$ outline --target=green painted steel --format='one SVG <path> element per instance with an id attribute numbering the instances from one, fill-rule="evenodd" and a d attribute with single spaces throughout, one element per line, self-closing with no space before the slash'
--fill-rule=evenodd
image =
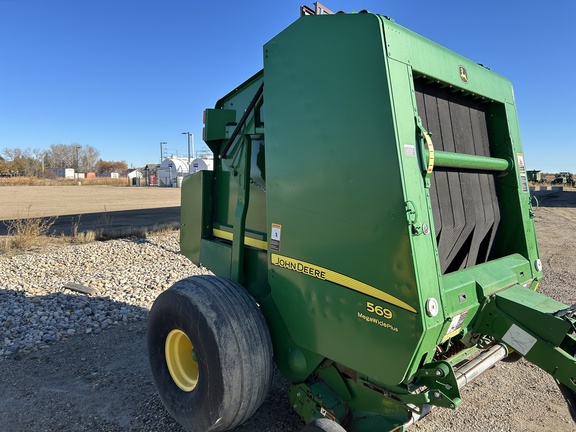
<path id="1" fill-rule="evenodd" d="M 382 144 L 397 141 L 391 93 L 380 25 L 376 15 L 303 17 L 264 46 L 267 192 L 267 223 L 282 225 L 282 235 L 278 255 L 334 271 L 394 296 L 414 309 L 416 313 L 375 299 L 342 286 L 270 263 L 269 278 L 273 297 L 292 337 L 298 345 L 365 373 L 388 387 L 402 383 L 411 365 L 420 361 L 417 348 L 428 321 L 439 325 L 440 320 L 423 316 L 410 244 L 411 238 L 406 219 L 405 198 L 402 193 L 402 176 L 398 162 L 398 146 Z M 390 311 L 388 319 L 369 311 L 370 303 Z M 311 39 L 323 49 L 319 50 L 302 50 Z M 314 70 L 322 71 L 317 80 L 310 83 L 310 73 Z M 332 313 L 327 305 L 338 305 Z M 354 77 L 362 77 L 350 85 Z M 309 365 L 310 373 L 316 365 Z"/>
<path id="2" fill-rule="evenodd" d="M 217 274 L 240 281 L 256 298 L 270 328 L 277 367 L 295 383 L 289 398 L 306 421 L 325 415 L 336 419 L 352 431 L 401 429 L 428 404 L 453 408 L 461 402 L 453 368 L 494 340 L 509 340 L 517 327 L 537 340 L 525 356 L 576 391 L 569 378 L 576 375 L 574 364 L 567 353 L 574 345 L 572 313 L 552 316 L 564 306 L 533 292 L 542 277 L 512 86 L 505 78 L 406 29 L 381 15 L 362 13 L 302 17 L 264 45 L 264 69 L 218 101 L 215 108 L 206 110 L 204 139 L 217 157 L 213 173 L 198 173 L 183 181 L 181 249 L 195 263 L 203 264 Z M 447 124 L 453 126 L 454 144 L 443 133 Z M 454 251 L 438 249 L 447 235 Z"/>
<path id="3" fill-rule="evenodd" d="M 434 151 L 434 166 L 437 167 L 463 169 L 482 171 L 486 171 L 507 172 L 513 167 L 513 163 L 505 159 L 463 154 L 441 151 Z M 429 157 L 429 152 L 426 152 L 426 157 Z"/>

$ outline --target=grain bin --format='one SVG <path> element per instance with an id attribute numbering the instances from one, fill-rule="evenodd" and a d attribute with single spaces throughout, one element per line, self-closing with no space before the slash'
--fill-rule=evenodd
<path id="1" fill-rule="evenodd" d="M 199 171 L 206 170 L 212 170 L 213 168 L 213 159 L 195 158 L 197 159 L 192 160 L 190 164 L 190 174 L 193 174 Z"/>
<path id="2" fill-rule="evenodd" d="M 187 162 L 187 159 L 171 157 L 165 159 L 160 165 L 158 172 L 159 185 L 166 187 L 177 187 L 178 177 L 183 178 L 181 177 L 185 176 L 189 174 L 189 170 Z"/>

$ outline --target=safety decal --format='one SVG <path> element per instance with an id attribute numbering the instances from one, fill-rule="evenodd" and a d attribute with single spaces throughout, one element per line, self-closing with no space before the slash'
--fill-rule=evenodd
<path id="1" fill-rule="evenodd" d="M 469 311 L 466 311 L 453 317 L 450 325 L 442 341 L 445 341 L 455 336 L 459 333 L 467 315 Z"/>
<path id="2" fill-rule="evenodd" d="M 520 171 L 523 172 L 525 171 L 525 167 L 523 155 L 522 153 L 517 153 L 517 156 L 519 168 Z"/>
<path id="3" fill-rule="evenodd" d="M 270 249 L 273 250 L 279 251 L 280 249 L 281 232 L 282 226 L 279 224 L 274 224 L 273 222 L 271 229 L 270 245 Z"/>
<path id="4" fill-rule="evenodd" d="M 413 313 L 417 313 L 416 309 L 399 299 L 376 288 L 337 272 L 312 264 L 306 262 L 272 253 L 271 255 L 271 264 L 275 266 L 333 283 L 352 290 L 378 299 Z"/>
<path id="5" fill-rule="evenodd" d="M 522 153 L 517 153 L 518 166 L 519 168 L 521 184 L 523 192 L 527 192 L 528 190 L 528 182 L 525 167 L 523 155 Z"/>

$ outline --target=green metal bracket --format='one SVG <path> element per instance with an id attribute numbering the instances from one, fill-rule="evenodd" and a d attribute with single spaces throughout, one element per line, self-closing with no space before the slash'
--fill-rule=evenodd
<path id="1" fill-rule="evenodd" d="M 346 418 L 347 410 L 346 404 L 338 394 L 322 381 L 317 381 L 309 385 L 299 384 L 290 386 L 288 394 L 291 405 L 298 415 L 307 423 L 319 418 L 325 417 L 340 423 Z"/>
<path id="2" fill-rule="evenodd" d="M 406 214 L 408 222 L 411 228 L 411 233 L 416 236 L 423 234 L 427 235 L 430 229 L 426 223 L 420 225 L 418 222 L 418 216 L 417 211 L 415 205 L 412 201 L 406 201 L 405 206 L 406 210 Z"/>
<path id="3" fill-rule="evenodd" d="M 434 166 L 435 160 L 435 156 L 433 144 L 431 139 L 431 135 L 425 130 L 419 117 L 416 117 L 416 123 L 418 139 L 422 164 L 422 168 L 425 173 L 424 178 L 425 187 L 428 188 L 430 187 L 430 177 L 432 173 Z"/>
<path id="4" fill-rule="evenodd" d="M 486 305 L 482 310 L 478 320 L 474 325 L 476 331 L 493 337 L 498 340 L 503 342 L 521 354 L 529 361 L 542 369 L 572 390 L 576 392 L 576 361 L 573 356 L 576 351 L 576 322 L 574 318 L 572 309 L 565 305 L 521 285 L 515 285 L 505 290 L 497 293 L 486 300 Z"/>
<path id="5" fill-rule="evenodd" d="M 238 178 L 238 195 L 234 218 L 233 237 L 231 263 L 231 279 L 239 283 L 243 283 L 243 264 L 244 254 L 246 217 L 249 203 L 250 175 L 251 146 L 250 137 L 244 137 L 243 145 L 240 151 L 238 168 L 234 173 Z"/>
<path id="6" fill-rule="evenodd" d="M 414 204 L 412 201 L 408 201 L 405 203 L 406 209 L 406 213 L 409 225 L 411 226 L 411 230 L 414 235 L 418 235 L 421 234 L 421 228 L 417 225 L 418 219 L 417 212 Z"/>
<path id="7" fill-rule="evenodd" d="M 451 366 L 448 362 L 441 361 L 427 364 L 417 371 L 415 384 L 418 386 L 425 386 L 428 390 L 415 394 L 400 395 L 400 399 L 404 402 L 411 411 L 421 414 L 420 409 L 422 405 L 427 404 L 454 409 L 461 403 L 461 399 L 456 377 Z"/>
<path id="8" fill-rule="evenodd" d="M 327 366 L 321 366 L 317 369 L 318 371 L 318 378 L 329 385 L 344 401 L 348 401 L 352 399 L 351 394 L 342 377 L 342 376 L 334 365 L 335 364 L 331 364 Z"/>
<path id="9" fill-rule="evenodd" d="M 204 119 L 203 140 L 208 142 L 226 139 L 226 128 L 227 124 L 233 124 L 235 121 L 236 111 L 227 109 L 206 109 L 204 112 Z"/>
<path id="10" fill-rule="evenodd" d="M 229 156 L 229 151 L 233 145 L 239 135 L 240 135 L 244 132 L 245 134 L 244 128 L 247 123 L 248 119 L 251 114 L 255 113 L 257 108 L 262 106 L 263 100 L 262 96 L 264 83 L 262 83 L 257 90 L 241 118 L 221 152 L 219 156 L 222 159 L 227 159 Z"/>

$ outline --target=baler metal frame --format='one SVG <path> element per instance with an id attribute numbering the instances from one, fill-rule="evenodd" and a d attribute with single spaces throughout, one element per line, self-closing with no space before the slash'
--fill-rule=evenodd
<path id="1" fill-rule="evenodd" d="M 401 27 L 387 17 L 368 13 L 302 17 L 264 46 L 264 68 L 204 112 L 204 140 L 218 157 L 213 172 L 200 172 L 185 179 L 182 188 L 181 251 L 195 263 L 205 265 L 218 276 L 214 282 L 187 280 L 178 286 L 192 303 L 196 288 L 204 297 L 207 285 L 248 293 L 258 306 L 246 306 L 247 320 L 258 326 L 264 316 L 278 368 L 294 383 L 289 390 L 290 403 L 307 424 L 324 417 L 355 431 L 402 430 L 436 406 L 454 409 L 461 403 L 459 388 L 509 354 L 510 347 L 552 375 L 570 400 L 576 390 L 576 342 L 573 309 L 536 292 L 542 273 L 511 84 L 504 78 Z M 166 336 L 156 328 L 170 309 L 163 298 L 164 310 L 152 308 L 149 344 L 156 385 L 165 389 L 169 377 L 156 346 Z M 179 394 L 175 388 L 162 398 L 173 415 L 189 428 L 195 428 L 173 405 Z M 193 350 L 202 338 L 184 316 L 172 324 L 188 329 Z M 310 89 L 305 78 L 314 70 L 322 70 L 322 83 Z M 363 167 L 352 175 L 342 170 L 347 158 Z M 311 53 L 301 48 L 306 40 L 314 40 L 323 50 Z M 380 170 L 387 171 L 387 195 L 382 194 Z M 264 364 L 270 360 L 266 343 L 259 341 Z M 214 430 L 225 430 L 241 420 L 232 420 L 227 424 L 213 424 Z M 350 152 L 349 141 L 362 147 L 362 156 Z M 360 75 L 352 90 L 343 84 Z M 363 259 L 346 251 L 356 249 L 365 255 Z M 268 375 L 257 384 L 265 389 Z M 298 154 L 306 154 L 309 160 L 298 161 Z"/>

